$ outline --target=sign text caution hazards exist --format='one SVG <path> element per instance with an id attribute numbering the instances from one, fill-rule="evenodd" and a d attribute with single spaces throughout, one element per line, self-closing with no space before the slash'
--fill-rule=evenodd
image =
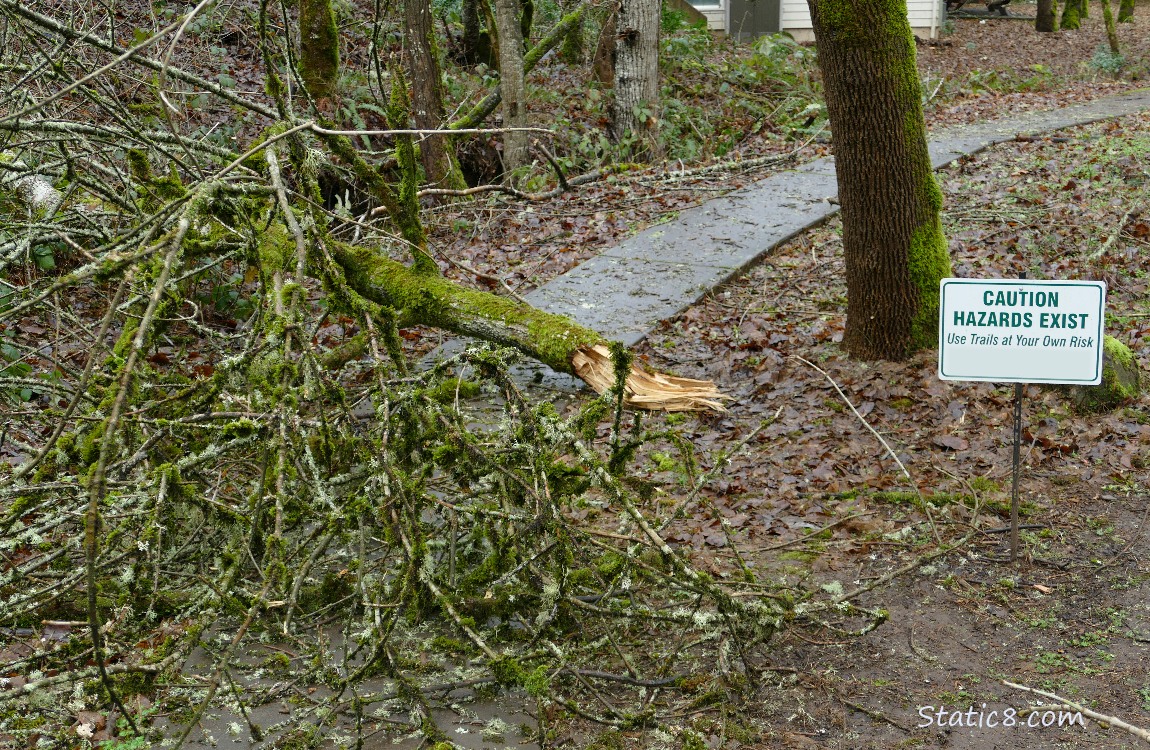
<path id="1" fill-rule="evenodd" d="M 947 380 L 1072 384 L 1099 384 L 1102 376 L 1102 343 L 1106 287 L 1104 282 L 1086 281 L 977 280 L 949 278 L 941 281 L 939 341 L 939 378 Z"/>

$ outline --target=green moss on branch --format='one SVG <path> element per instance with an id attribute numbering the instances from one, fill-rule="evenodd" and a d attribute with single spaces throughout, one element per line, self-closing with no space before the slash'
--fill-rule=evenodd
<path id="1" fill-rule="evenodd" d="M 558 371 L 575 374 L 570 360 L 580 348 L 607 342 L 601 335 L 562 316 L 545 312 L 506 298 L 460 286 L 439 276 L 428 275 L 385 257 L 371 249 L 332 243 L 333 255 L 344 271 L 350 287 L 365 298 L 398 311 L 408 320 L 515 348 Z"/>

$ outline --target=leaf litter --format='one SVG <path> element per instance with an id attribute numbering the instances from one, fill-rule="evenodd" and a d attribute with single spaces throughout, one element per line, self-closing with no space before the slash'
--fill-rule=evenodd
<path id="1" fill-rule="evenodd" d="M 1026 386 L 1020 488 L 1025 560 L 1016 566 L 993 562 L 1004 551 L 1010 506 L 1013 386 L 938 381 L 936 353 L 927 350 L 900 364 L 850 361 L 838 347 L 846 319 L 840 221 L 836 218 L 771 253 L 758 267 L 661 327 L 640 349 L 649 364 L 686 376 L 711 378 L 737 398 L 725 416 L 696 418 L 691 438 L 699 447 L 729 445 L 772 414 L 778 417 L 730 461 L 706 499 L 736 524 L 734 535 L 720 536 L 708 508 L 689 510 L 672 537 L 727 575 L 733 575 L 732 545 L 756 568 L 824 585 L 862 586 L 968 533 L 978 517 L 984 530 L 967 546 L 871 593 L 871 605 L 889 607 L 892 620 L 867 637 L 846 639 L 793 632 L 772 663 L 806 677 L 755 692 L 756 705 L 781 707 L 750 711 L 761 741 L 783 742 L 797 728 L 833 748 L 889 747 L 910 737 L 938 737 L 921 727 L 915 706 L 1024 706 L 1027 702 L 998 686 L 991 675 L 1016 675 L 1025 682 L 1050 675 L 1136 724 L 1147 717 L 1138 692 L 1144 683 L 1150 564 L 1143 553 L 1150 500 L 1150 394 L 1104 415 L 1076 413 L 1062 389 Z M 1143 114 L 995 147 L 943 170 L 939 176 L 945 194 L 944 223 L 957 276 L 1104 279 L 1109 289 L 1106 331 L 1130 345 L 1145 373 L 1150 360 L 1150 297 L 1144 259 L 1150 246 L 1135 214 L 1150 198 L 1150 175 L 1138 155 L 1150 152 L 1150 115 Z M 796 358 L 818 362 L 910 471 L 910 482 L 827 381 Z M 1002 736 L 986 731 L 945 733 L 960 747 L 992 747 Z M 1092 726 L 1067 741 L 1123 748 L 1125 737 L 1105 738 Z M 1011 747 L 1047 748 L 1055 735 L 1036 733 L 1011 739 Z M 1100 633 L 1097 649 L 1073 649 L 1084 633 Z M 902 727 L 879 720 L 848 704 L 876 710 Z M 799 718 L 792 716 L 795 701 L 806 707 Z"/>
<path id="2" fill-rule="evenodd" d="M 833 222 L 789 244 L 744 277 L 668 324 L 642 348 L 648 361 L 683 375 L 714 377 L 739 399 L 726 415 L 691 418 L 686 431 L 700 449 L 715 454 L 770 421 L 729 463 L 668 535 L 721 579 L 733 576 L 732 547 L 762 569 L 851 589 L 936 545 L 931 525 L 947 540 L 967 527 L 975 512 L 1003 516 L 1008 491 L 1010 392 L 984 384 L 941 384 L 934 378 L 931 354 L 897 364 L 859 364 L 840 357 L 845 291 L 837 224 Z M 1138 637 L 1148 634 L 1145 560 L 1128 556 L 1147 502 L 1147 399 L 1100 418 L 1072 414 L 1060 393 L 1030 388 L 1024 451 L 1024 521 L 1044 525 L 1027 540 L 1039 562 L 1019 574 L 986 562 L 1000 547 L 998 535 L 981 536 L 972 551 L 872 596 L 896 616 L 871 636 L 846 641 L 829 629 L 823 642 L 795 630 L 779 647 L 777 668 L 804 676 L 757 688 L 725 686 L 749 705 L 808 706 L 799 716 L 754 710 L 731 725 L 716 708 L 697 712 L 687 723 L 726 746 L 781 742 L 793 746 L 854 731 L 862 737 L 821 742 L 820 746 L 887 747 L 907 734 L 845 705 L 844 693 L 913 727 L 907 698 L 937 703 L 944 690 L 965 694 L 978 673 L 1046 673 L 1059 638 L 1038 638 L 1053 617 L 1059 632 L 1100 632 L 1114 658 L 1109 677 L 1101 678 L 1095 656 L 1078 649 L 1054 668 L 1086 695 L 1099 698 L 1132 718 L 1139 714 Z M 1070 131 L 1061 140 L 1013 143 L 961 162 L 940 175 L 947 195 L 947 228 L 957 275 L 1011 275 L 1024 268 L 1045 277 L 1105 278 L 1112 289 L 1108 331 L 1127 341 L 1145 366 L 1150 323 L 1143 264 L 1150 238 L 1146 215 L 1126 211 L 1146 202 L 1146 116 Z M 637 228 L 699 202 L 771 170 L 730 170 L 685 179 L 668 167 L 633 172 L 542 204 L 500 198 L 434 209 L 430 226 L 433 241 L 443 252 L 525 290 L 568 269 Z M 1132 87 L 1145 67 L 1116 83 L 1084 64 L 1099 37 L 1096 16 L 1082 29 L 1041 47 L 1023 22 L 957 21 L 952 44 L 920 46 L 920 71 L 949 77 L 927 105 L 931 127 L 978 120 L 1021 108 L 1051 108 Z M 82 360 L 79 342 L 34 324 L 6 334 L 63 363 Z M 793 359 L 795 353 L 820 364 L 844 390 L 860 414 L 885 435 L 914 476 L 914 488 L 825 380 Z M 797 159 L 826 154 L 826 137 L 815 134 L 808 142 L 756 137 L 748 155 L 784 154 L 803 144 Z M 1145 60 L 1146 21 L 1140 15 L 1133 27 L 1119 27 L 1132 60 Z M 254 55 L 229 60 L 238 85 L 260 91 Z M 674 486 L 682 480 L 675 462 L 652 454 L 651 478 Z M 243 48 L 241 25 L 223 27 L 225 47 L 202 51 L 215 59 Z M 1012 631 L 1011 647 L 997 661 L 986 653 L 1000 626 Z M 316 334 L 333 345 L 356 330 L 335 319 Z M 51 641 L 74 626 L 61 623 L 19 637 Z M 16 432 L 0 448 L 9 462 L 23 455 Z M 544 66 L 536 82 L 581 80 Z M 172 353 L 159 349 L 151 363 L 168 366 Z M 905 646 L 888 647 L 892 633 L 906 633 Z M 920 658 L 925 646 L 946 668 Z M 627 739 L 641 745 L 652 738 L 635 731 Z M 1083 260 L 1105 245 L 1108 249 L 1096 262 Z M 465 279 L 471 275 L 452 265 L 445 272 Z M 423 335 L 409 331 L 408 343 L 417 348 Z M 974 697 L 1003 697 L 992 687 Z M 54 333 L 57 349 L 41 346 Z"/>

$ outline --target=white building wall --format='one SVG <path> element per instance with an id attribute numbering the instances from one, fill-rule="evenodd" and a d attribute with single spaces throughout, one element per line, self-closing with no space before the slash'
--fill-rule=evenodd
<path id="1" fill-rule="evenodd" d="M 698 4 L 692 3 L 692 5 L 706 17 L 709 29 L 722 31 L 726 31 L 726 16 L 727 10 L 725 1 L 711 4 Z"/>
<path id="2" fill-rule="evenodd" d="M 921 38 L 937 38 L 938 27 L 944 19 L 942 7 L 943 0 L 907 0 L 909 22 L 914 33 Z M 781 26 L 783 30 L 789 32 L 799 41 L 813 41 L 814 38 L 808 3 L 804 0 L 782 0 L 782 19 Z"/>

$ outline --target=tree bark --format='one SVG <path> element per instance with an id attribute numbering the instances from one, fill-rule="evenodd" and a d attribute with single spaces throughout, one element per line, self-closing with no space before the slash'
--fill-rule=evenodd
<path id="1" fill-rule="evenodd" d="M 435 42 L 435 29 L 432 23 L 430 0 L 404 0 L 404 29 L 406 40 L 407 77 L 412 83 L 412 116 L 416 128 L 422 130 L 435 130 L 442 127 L 446 114 L 443 104 L 443 76 L 439 69 L 439 54 Z M 463 183 L 452 158 L 451 140 L 444 136 L 424 136 L 420 144 L 420 159 L 423 163 L 423 172 L 430 183 L 444 184 L 449 187 L 458 187 Z"/>
<path id="2" fill-rule="evenodd" d="M 331 0 L 300 0 L 300 73 L 307 91 L 317 101 L 334 99 L 337 90 L 339 67 L 339 53 L 338 30 Z"/>
<path id="3" fill-rule="evenodd" d="M 469 65 L 476 65 L 480 60 L 479 53 L 481 28 L 478 7 L 479 0 L 463 0 L 461 12 L 463 29 L 461 41 L 463 62 Z"/>
<path id="4" fill-rule="evenodd" d="M 658 54 L 661 7 L 659 0 L 620 0 L 615 39 L 615 96 L 612 108 L 612 134 L 617 141 L 630 133 L 638 138 L 640 154 L 657 155 L 659 151 L 658 143 L 659 95 Z"/>
<path id="5" fill-rule="evenodd" d="M 1120 58 L 1121 53 L 1114 16 L 1110 4 L 1110 0 L 1101 0 L 1105 28 L 1108 42 L 1111 53 L 1115 59 Z"/>
<path id="6" fill-rule="evenodd" d="M 615 66 L 617 26 L 617 7 L 611 7 L 604 18 L 596 46 L 592 62 L 592 78 L 605 87 L 613 87 L 615 80 Z"/>
<path id="7" fill-rule="evenodd" d="M 935 182 L 927 146 L 913 36 L 907 19 L 905 2 L 886 0 L 862 3 L 850 0 L 809 0 L 831 128 L 842 216 L 848 295 L 848 315 L 843 347 L 853 356 L 865 359 L 903 359 L 915 350 L 936 344 L 940 280 L 950 275 L 950 261 L 940 222 L 941 192 Z"/>
<path id="8" fill-rule="evenodd" d="M 1132 23 L 1134 18 L 1135 0 L 1121 0 L 1118 15 L 1118 22 L 1123 23 Z"/>
<path id="9" fill-rule="evenodd" d="M 412 84 L 412 116 L 417 129 L 438 129 L 445 119 L 441 73 L 433 33 L 433 22 L 429 0 L 404 0 L 404 10 L 406 45 L 405 54 L 408 70 L 408 77 Z M 452 160 L 448 146 L 449 142 L 445 137 L 430 136 L 422 138 L 420 154 L 427 180 L 432 183 L 441 183 L 452 175 Z"/>
<path id="10" fill-rule="evenodd" d="M 500 72 L 500 85 L 503 103 L 503 126 L 510 128 L 518 128 L 526 126 L 526 97 L 523 40 L 519 15 L 520 5 L 519 0 L 495 0 L 495 11 L 499 42 Z M 509 174 L 527 162 L 528 136 L 523 132 L 509 131 L 504 134 L 503 158 L 505 174 Z"/>
<path id="11" fill-rule="evenodd" d="M 1038 0 L 1037 5 L 1036 20 L 1035 27 L 1037 32 L 1055 32 L 1055 23 L 1057 18 L 1055 4 L 1055 0 Z"/>

